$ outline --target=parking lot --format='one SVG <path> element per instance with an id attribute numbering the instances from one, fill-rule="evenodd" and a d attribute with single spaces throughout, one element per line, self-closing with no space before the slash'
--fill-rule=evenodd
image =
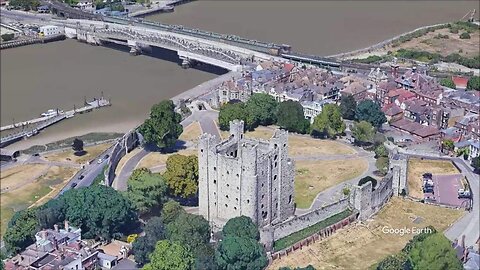
<path id="1" fill-rule="evenodd" d="M 451 174 L 449 175 L 433 175 L 432 179 L 434 184 L 434 193 L 424 193 L 425 201 L 436 203 L 443 205 L 457 207 L 466 207 L 466 202 L 470 199 L 462 198 L 458 198 L 458 190 L 464 188 L 462 184 L 463 174 Z"/>

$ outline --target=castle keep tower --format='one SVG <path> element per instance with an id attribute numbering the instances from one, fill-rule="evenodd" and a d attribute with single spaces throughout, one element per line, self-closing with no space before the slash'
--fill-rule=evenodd
<path id="1" fill-rule="evenodd" d="M 218 144 L 215 137 L 205 133 L 199 139 L 199 213 L 207 219 L 215 230 L 220 230 L 229 219 L 243 215 L 251 218 L 260 228 L 270 225 L 274 225 L 283 221 L 293 215 L 295 209 L 294 204 L 294 162 L 289 158 L 287 145 L 288 133 L 282 130 L 276 130 L 272 138 L 268 141 L 246 138 L 244 136 L 244 121 L 235 120 L 230 123 L 230 137 Z"/>

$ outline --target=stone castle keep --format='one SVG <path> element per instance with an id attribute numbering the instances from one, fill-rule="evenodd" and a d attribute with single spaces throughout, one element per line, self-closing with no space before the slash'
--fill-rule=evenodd
<path id="1" fill-rule="evenodd" d="M 287 156 L 288 150 L 287 144 L 288 132 L 281 130 L 276 130 L 272 138 L 268 141 L 246 138 L 244 136 L 244 121 L 235 120 L 230 123 L 230 138 L 219 143 L 215 136 L 204 134 L 200 137 L 198 149 L 199 163 L 199 204 L 200 214 L 208 220 L 215 231 L 220 230 L 229 219 L 243 215 L 249 217 L 261 228 L 281 223 L 293 215 L 295 210 L 294 195 L 294 161 Z"/>

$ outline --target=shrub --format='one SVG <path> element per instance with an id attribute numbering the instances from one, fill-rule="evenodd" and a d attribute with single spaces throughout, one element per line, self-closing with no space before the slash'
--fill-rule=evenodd
<path id="1" fill-rule="evenodd" d="M 343 194 L 346 196 L 348 196 L 350 193 L 350 189 L 346 187 L 342 189 Z"/>
<path id="2" fill-rule="evenodd" d="M 469 33 L 465 32 L 460 35 L 460 39 L 470 39 L 471 37 Z"/>
<path id="3" fill-rule="evenodd" d="M 12 33 L 5 33 L 7 34 L 2 34 L 1 37 L 2 40 L 5 41 L 9 41 L 13 39 L 14 38 L 14 34 Z"/>

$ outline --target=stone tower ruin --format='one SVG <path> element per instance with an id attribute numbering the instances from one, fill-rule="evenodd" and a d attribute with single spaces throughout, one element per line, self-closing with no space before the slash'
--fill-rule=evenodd
<path id="1" fill-rule="evenodd" d="M 288 135 L 287 131 L 277 129 L 269 141 L 248 138 L 244 138 L 244 121 L 235 120 L 230 123 L 230 138 L 219 143 L 215 136 L 204 134 L 200 137 L 198 149 L 199 163 L 199 211 L 210 223 L 214 231 L 219 231 L 229 219 L 243 215 L 251 218 L 260 228 L 281 223 L 293 215 L 295 210 L 294 197 L 294 177 L 295 169 L 293 160 L 288 157 L 288 149 L 287 145 Z"/>

